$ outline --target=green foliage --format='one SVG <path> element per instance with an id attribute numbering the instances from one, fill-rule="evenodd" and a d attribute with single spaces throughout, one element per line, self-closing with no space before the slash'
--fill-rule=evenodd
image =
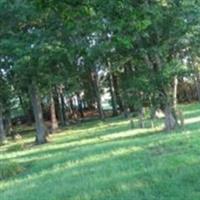
<path id="1" fill-rule="evenodd" d="M 94 1 L 82 0 L 71 1 L 41 0 L 34 1 L 30 0 L 6 1 L 2 0 L 0 4 L 0 23 L 1 27 L 0 34 L 1 38 L 0 45 L 0 93 L 0 102 L 9 110 L 11 106 L 6 106 L 18 96 L 24 101 L 23 109 L 26 114 L 30 103 L 28 96 L 29 86 L 33 81 L 44 99 L 48 99 L 48 95 L 55 87 L 63 86 L 64 96 L 70 96 L 80 92 L 84 92 L 87 104 L 96 104 L 103 89 L 109 85 L 107 75 L 114 74 L 118 79 L 118 97 L 122 97 L 121 103 L 125 107 L 138 110 L 143 106 L 149 105 L 163 108 L 164 104 L 170 103 L 174 76 L 180 78 L 190 76 L 190 72 L 199 75 L 198 65 L 199 61 L 199 2 L 193 0 L 171 1 L 154 1 L 110 0 L 106 1 L 98 0 Z M 97 74 L 94 85 L 93 74 Z M 192 70 L 190 65 L 195 65 Z M 117 91 L 114 87 L 113 93 Z M 103 70 L 104 74 L 99 75 Z"/>

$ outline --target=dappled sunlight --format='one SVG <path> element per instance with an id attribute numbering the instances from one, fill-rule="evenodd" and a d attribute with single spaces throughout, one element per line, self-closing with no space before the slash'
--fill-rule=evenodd
<path id="1" fill-rule="evenodd" d="M 148 189 L 155 193 L 159 187 L 160 192 L 173 189 L 171 185 L 166 185 L 165 179 L 168 183 L 172 181 L 178 187 L 182 180 L 197 180 L 189 177 L 194 175 L 193 169 L 197 169 L 200 163 L 199 156 L 200 152 L 199 147 L 199 136 L 198 132 L 199 128 L 200 117 L 197 116 L 198 112 L 192 112 L 192 114 L 187 111 L 188 115 L 185 120 L 186 126 L 183 128 L 178 128 L 172 132 L 167 132 L 163 131 L 163 120 L 156 121 L 156 128 L 150 128 L 141 129 L 139 128 L 131 129 L 129 120 L 121 120 L 110 119 L 106 122 L 90 123 L 87 129 L 87 123 L 68 128 L 59 133 L 51 135 L 50 142 L 41 146 L 31 146 L 27 144 L 35 139 L 23 137 L 22 141 L 16 142 L 9 141 L 7 145 L 0 147 L 0 160 L 11 160 L 21 165 L 25 170 L 20 174 L 10 179 L 2 180 L 0 186 L 0 191 L 7 197 L 12 195 L 17 196 L 16 200 L 29 199 L 28 190 L 31 194 L 38 192 L 41 197 L 45 194 L 44 200 L 51 199 L 51 193 L 56 194 L 56 198 L 73 200 L 78 199 L 82 200 L 95 199 L 107 199 L 111 196 L 113 200 L 118 196 L 122 196 L 130 200 L 130 196 L 136 198 L 142 194 L 144 199 L 148 199 Z M 14 147 L 20 143 L 24 144 L 24 149 L 15 151 L 11 151 Z M 41 185 L 49 185 L 44 191 L 40 190 Z M 150 127 L 150 121 L 146 119 L 145 126 Z M 138 128 L 138 123 L 137 119 L 133 119 L 136 125 Z"/>
<path id="2" fill-rule="evenodd" d="M 143 157 L 135 159 L 133 156 L 131 162 L 126 159 L 126 165 L 123 164 L 127 156 L 133 155 L 138 152 L 143 153 L 143 149 L 136 147 L 130 148 L 116 148 L 116 150 L 111 151 L 107 154 L 103 152 L 97 155 L 90 156 L 78 161 L 76 160 L 58 165 L 50 169 L 42 171 L 36 174 L 31 175 L 21 180 L 15 180 L 14 183 L 3 183 L 2 189 L 11 188 L 9 189 L 15 188 L 16 192 L 19 187 L 22 192 L 33 189 L 35 192 L 39 186 L 40 182 L 44 184 L 48 182 L 54 182 L 54 184 L 58 183 L 62 184 L 64 180 L 72 180 L 68 186 L 63 192 L 70 191 L 73 199 L 84 196 L 83 193 L 87 196 L 95 198 L 99 197 L 106 198 L 109 193 L 121 194 L 125 195 L 129 192 L 133 192 L 136 193 L 144 190 L 150 187 L 158 187 L 163 178 L 171 180 L 174 172 L 178 172 L 175 164 L 178 163 L 178 169 L 182 169 L 182 164 L 192 166 L 200 161 L 195 156 L 185 161 L 185 157 L 184 152 L 176 158 L 172 155 L 168 155 L 164 157 L 160 157 L 161 160 L 157 160 L 153 157 L 146 158 L 147 160 L 143 160 Z M 54 191 L 59 189 L 57 185 L 50 189 Z M 107 187 L 110 182 L 111 186 Z M 104 190 L 104 194 L 100 192 Z M 167 161 L 168 165 L 165 164 Z"/>
<path id="3" fill-rule="evenodd" d="M 101 135 L 106 131 L 109 135 L 109 130 L 112 129 L 119 129 L 124 126 L 126 126 L 127 130 L 128 128 L 129 121 L 125 120 L 126 121 L 122 121 L 110 122 L 112 121 L 106 122 L 102 122 L 87 129 L 83 129 L 84 126 L 83 125 L 79 126 L 75 129 L 70 130 L 66 130 L 60 134 L 56 135 L 52 135 L 53 139 L 55 138 L 57 143 L 60 141 L 61 142 L 63 142 L 63 139 L 66 138 L 66 142 L 70 141 L 71 140 L 80 140 L 81 136 L 83 138 L 88 137 L 91 135 L 93 137 L 99 133 L 99 135 Z M 67 135 L 67 139 L 66 137 Z"/>
<path id="4" fill-rule="evenodd" d="M 144 150 L 140 147 L 135 146 L 127 148 L 126 147 L 122 148 L 115 149 L 108 152 L 102 152 L 97 154 L 93 154 L 92 156 L 83 157 L 85 158 L 78 160 L 79 159 L 71 160 L 70 160 L 61 164 L 58 163 L 51 168 L 47 170 L 45 170 L 45 169 L 40 172 L 35 174 L 31 174 L 31 175 L 18 180 L 17 177 L 15 180 L 7 181 L 4 183 L 0 185 L 0 189 L 2 189 L 9 186 L 19 184 L 27 180 L 27 181 L 31 181 L 42 177 L 51 174 L 49 175 L 53 175 L 55 173 L 65 171 L 71 169 L 72 169 L 78 166 L 79 167 L 90 164 L 92 165 L 95 163 L 105 162 L 105 160 L 114 159 L 120 156 L 125 156 L 129 154 L 135 153 Z M 18 159 L 19 162 L 24 160 L 22 160 Z"/>
<path id="5" fill-rule="evenodd" d="M 109 132 L 105 135 L 101 135 L 97 137 L 92 137 L 87 139 L 77 140 L 70 142 L 63 143 L 59 144 L 46 144 L 40 147 L 35 147 L 25 151 L 21 151 L 12 153 L 7 153 L 5 157 L 4 155 L 4 159 L 13 158 L 17 158 L 17 157 L 30 155 L 34 153 L 40 153 L 44 152 L 53 151 L 61 149 L 69 148 L 78 148 L 85 145 L 97 144 L 99 143 L 100 144 L 104 142 L 106 142 L 123 139 L 136 136 L 142 136 L 142 134 L 147 135 L 147 134 L 159 132 L 162 129 L 157 129 L 137 129 L 120 132 L 109 134 Z M 32 159 L 31 157 L 30 160 Z"/>
<path id="6" fill-rule="evenodd" d="M 185 119 L 185 124 L 189 124 L 193 123 L 200 122 L 200 116 L 198 117 L 196 117 Z"/>
<path id="7" fill-rule="evenodd" d="M 149 133 L 153 132 L 157 133 L 155 132 L 162 130 L 160 129 L 133 129 L 135 130 L 131 130 L 124 132 L 116 133 L 109 135 L 110 134 L 103 136 L 101 136 L 100 139 L 104 141 L 111 140 L 121 139 L 133 136 L 145 134 L 145 135 Z"/>
<path id="8" fill-rule="evenodd" d="M 196 109 L 194 110 L 184 111 L 184 114 L 189 116 L 200 112 L 200 109 Z"/>

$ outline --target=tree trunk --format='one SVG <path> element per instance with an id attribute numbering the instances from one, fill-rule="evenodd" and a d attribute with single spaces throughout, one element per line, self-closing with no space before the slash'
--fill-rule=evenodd
<path id="1" fill-rule="evenodd" d="M 112 75 L 113 79 L 113 85 L 116 98 L 117 103 L 121 112 L 124 112 L 124 108 L 122 98 L 120 94 L 119 87 L 119 85 L 117 76 Z"/>
<path id="2" fill-rule="evenodd" d="M 178 79 L 176 75 L 174 78 L 174 83 L 173 88 L 174 86 L 173 91 L 173 108 L 176 109 L 177 107 L 177 93 L 178 83 Z"/>
<path id="3" fill-rule="evenodd" d="M 168 104 L 165 106 L 164 112 L 165 116 L 165 130 L 168 131 L 174 130 L 177 124 L 177 121 L 175 116 L 173 115 L 175 114 L 172 110 L 171 106 Z"/>
<path id="4" fill-rule="evenodd" d="M 105 117 L 104 112 L 102 106 L 101 97 L 98 87 L 96 89 L 96 97 L 98 112 L 99 112 L 100 118 L 101 119 L 103 120 Z"/>
<path id="5" fill-rule="evenodd" d="M 12 129 L 12 125 L 11 114 L 9 111 L 6 115 L 6 121 L 5 119 L 6 123 L 5 121 L 5 127 L 6 135 L 9 136 L 11 135 Z"/>
<path id="6" fill-rule="evenodd" d="M 38 92 L 37 87 L 33 82 L 32 85 L 30 87 L 30 93 L 32 105 L 35 120 L 36 130 L 36 143 L 38 144 L 42 144 L 47 142 L 46 135 L 46 129 L 44 124 L 43 115 L 41 104 L 41 101 Z"/>
<path id="7" fill-rule="evenodd" d="M 58 123 L 56 115 L 56 111 L 54 98 L 52 92 L 50 95 L 50 108 L 51 122 L 51 126 L 52 132 L 58 129 Z"/>
<path id="8" fill-rule="evenodd" d="M 6 135 L 4 127 L 3 118 L 3 107 L 1 103 L 0 104 L 0 145 L 2 143 L 3 144 L 6 140 Z"/>
<path id="9" fill-rule="evenodd" d="M 145 128 L 145 120 L 144 122 L 145 112 L 144 108 L 143 106 L 140 110 L 139 115 L 139 127 L 141 128 Z"/>
<path id="10" fill-rule="evenodd" d="M 198 72 L 196 72 L 195 75 L 194 80 L 197 93 L 198 101 L 200 101 L 200 78 Z"/>
<path id="11" fill-rule="evenodd" d="M 200 82 L 198 82 L 195 78 L 195 84 L 197 93 L 198 101 L 200 101 Z"/>
<path id="12" fill-rule="evenodd" d="M 63 114 L 63 110 L 61 96 L 59 93 L 58 95 L 59 109 L 59 118 L 61 125 L 61 126 L 65 126 L 65 123 Z"/>
<path id="13" fill-rule="evenodd" d="M 72 97 L 70 97 L 69 102 L 69 106 L 71 117 L 74 113 L 74 107 Z"/>
<path id="14" fill-rule="evenodd" d="M 199 71 L 198 66 L 195 66 L 195 64 L 193 60 L 193 59 L 192 57 L 189 63 L 189 65 L 192 69 L 194 73 L 194 81 L 197 93 L 197 96 L 199 102 L 200 100 L 200 75 Z"/>
<path id="15" fill-rule="evenodd" d="M 78 106 L 78 110 L 80 114 L 81 118 L 84 118 L 83 106 L 83 102 L 79 93 L 77 93 Z"/>
<path id="16" fill-rule="evenodd" d="M 61 104 L 62 110 L 61 108 L 62 112 L 62 113 L 64 121 L 64 124 L 66 127 L 67 123 L 66 113 L 65 106 L 65 99 L 62 91 L 60 95 L 61 99 Z"/>
<path id="17" fill-rule="evenodd" d="M 57 91 L 58 100 L 59 114 L 59 119 L 61 123 L 61 126 L 64 126 L 68 123 L 66 123 L 65 108 L 64 98 L 62 88 L 58 88 Z"/>
<path id="18" fill-rule="evenodd" d="M 109 78 L 110 92 L 111 96 L 112 108 L 113 112 L 113 116 L 117 116 L 118 115 L 117 106 L 116 96 L 114 90 L 113 86 L 112 75 L 108 75 L 111 76 Z"/>
<path id="19" fill-rule="evenodd" d="M 118 115 L 117 106 L 116 93 L 115 95 L 113 80 L 113 76 L 111 72 L 111 65 L 109 61 L 108 60 L 109 71 L 110 69 L 108 80 L 109 78 L 109 83 L 111 98 L 113 112 L 113 116 L 117 116 Z"/>
<path id="20" fill-rule="evenodd" d="M 151 103 L 150 110 L 150 116 L 151 124 L 151 128 L 154 128 L 154 123 L 155 117 L 156 109 Z"/>
<path id="21" fill-rule="evenodd" d="M 172 105 L 175 103 L 176 105 L 176 99 L 175 102 L 173 102 L 173 98 L 171 103 L 171 99 L 170 101 L 169 98 L 168 99 L 169 93 L 165 91 L 164 87 L 166 86 L 162 85 L 160 87 L 160 93 L 163 94 L 164 99 L 162 101 L 162 108 L 164 112 L 165 116 L 165 130 L 168 131 L 174 130 L 178 124 L 176 115 L 175 110 Z M 163 62 L 162 58 L 159 54 L 155 54 L 156 65 L 154 67 L 154 72 L 156 73 L 161 70 L 163 66 Z M 175 100 L 177 95 L 177 87 L 176 89 L 175 87 L 174 94 Z M 174 84 L 177 85 L 177 83 Z M 177 80 L 177 77 L 176 78 Z M 176 80 L 175 81 L 176 83 Z"/>
<path id="22" fill-rule="evenodd" d="M 95 96 L 97 105 L 97 108 L 99 113 L 100 119 L 104 120 L 103 119 L 105 118 L 104 113 L 102 106 L 101 97 L 99 89 L 98 79 L 97 74 L 96 72 L 92 72 L 91 75 L 92 80 L 94 89 Z"/>
<path id="23" fill-rule="evenodd" d="M 27 114 L 27 110 L 25 105 L 24 104 L 22 96 L 19 94 L 18 95 L 19 100 L 20 104 L 20 105 L 23 111 L 23 114 L 26 115 Z"/>

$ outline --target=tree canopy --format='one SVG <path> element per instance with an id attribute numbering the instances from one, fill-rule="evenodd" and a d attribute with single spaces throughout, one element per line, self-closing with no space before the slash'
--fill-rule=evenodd
<path id="1" fill-rule="evenodd" d="M 22 0 L 10 1 L 0 0 L 0 38 L 0 102 L 2 118 L 6 118 L 6 112 L 11 113 L 11 101 L 18 99 L 22 108 L 27 114 L 31 108 L 35 118 L 37 130 L 36 139 L 37 143 L 44 143 L 46 132 L 43 116 L 45 111 L 45 105 L 49 105 L 48 99 L 54 100 L 51 108 L 55 111 L 53 116 L 54 122 L 57 117 L 64 126 L 69 118 L 70 112 L 74 113 L 73 96 L 76 96 L 78 111 L 82 113 L 83 108 L 96 108 L 102 120 L 105 116 L 101 96 L 105 88 L 109 88 L 112 104 L 113 114 L 126 113 L 128 111 L 141 113 L 143 108 L 147 106 L 153 109 L 160 108 L 165 113 L 166 119 L 165 124 L 167 129 L 172 129 L 176 126 L 176 122 L 173 109 L 174 87 L 174 79 L 180 79 L 194 77 L 197 90 L 200 98 L 200 87 L 199 64 L 200 2 L 195 0 L 115 0 L 98 0 L 94 1 L 86 0 L 64 0 L 60 1 L 52 0 Z M 5 135 L 3 129 L 3 119 L 1 134 Z"/>

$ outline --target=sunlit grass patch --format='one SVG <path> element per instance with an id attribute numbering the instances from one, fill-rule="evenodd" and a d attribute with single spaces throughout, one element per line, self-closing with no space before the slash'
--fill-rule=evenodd
<path id="1" fill-rule="evenodd" d="M 20 151 L 24 150 L 25 147 L 23 142 L 20 142 L 16 143 L 16 144 L 9 147 L 8 147 L 6 152 L 13 152 Z"/>
<path id="2" fill-rule="evenodd" d="M 58 200 L 62 199 L 77 200 L 89 200 L 93 199 L 104 200 L 139 199 L 155 200 L 153 199 L 166 200 L 170 199 L 177 200 L 200 199 L 199 189 L 200 185 L 199 174 L 200 176 L 200 139 L 199 135 L 200 127 L 200 119 L 197 114 L 200 110 L 199 104 L 181 106 L 186 117 L 186 124 L 183 129 L 179 128 L 170 133 L 162 132 L 162 119 L 155 122 L 155 128 L 150 128 L 150 120 L 145 120 L 146 128 L 141 130 L 138 125 L 133 129 L 130 128 L 130 120 L 118 119 L 120 118 L 109 119 L 104 122 L 99 121 L 87 123 L 69 127 L 61 132 L 52 135 L 49 143 L 41 146 L 27 145 L 35 140 L 33 136 L 24 136 L 21 142 L 24 144 L 24 148 L 18 147 L 18 143 L 11 141 L 6 145 L 0 148 L 0 166 L 2 162 L 13 162 L 25 170 L 4 179 L 0 182 L 0 194 L 1 200 L 33 200 L 37 199 L 42 200 Z M 138 119 L 133 119 L 136 123 Z"/>

